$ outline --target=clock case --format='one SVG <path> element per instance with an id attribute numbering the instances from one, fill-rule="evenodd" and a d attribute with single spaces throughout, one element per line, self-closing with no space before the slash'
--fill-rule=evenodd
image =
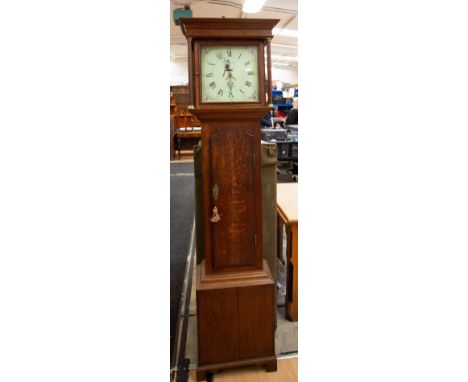
<path id="1" fill-rule="evenodd" d="M 270 371 L 276 370 L 275 342 L 276 312 L 275 285 L 267 263 L 263 258 L 262 219 L 261 148 L 260 121 L 267 111 L 271 110 L 271 47 L 272 30 L 279 20 L 263 19 L 181 18 L 181 27 L 188 44 L 189 89 L 191 102 L 190 111 L 201 121 L 202 131 L 203 212 L 204 236 L 204 261 L 197 266 L 197 308 L 198 356 L 197 379 L 202 381 L 208 372 L 215 372 L 222 369 L 251 365 L 265 366 Z M 259 101 L 253 102 L 203 103 L 201 99 L 201 49 L 207 45 L 227 46 L 232 45 L 256 45 L 258 49 L 258 71 Z M 215 205 L 221 218 L 218 222 L 212 222 Z"/>

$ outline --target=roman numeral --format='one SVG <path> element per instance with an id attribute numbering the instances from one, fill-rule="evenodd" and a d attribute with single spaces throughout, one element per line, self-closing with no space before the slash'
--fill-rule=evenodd
<path id="1" fill-rule="evenodd" d="M 248 71 L 247 74 L 250 75 L 254 75 L 254 72 L 252 71 Z"/>
<path id="2" fill-rule="evenodd" d="M 223 95 L 223 91 L 224 90 L 220 89 L 219 88 L 218 95 L 222 96 Z"/>
<path id="3" fill-rule="evenodd" d="M 241 52 L 238 57 L 239 60 L 242 54 Z"/>
<path id="4" fill-rule="evenodd" d="M 247 61 L 247 63 L 246 61 L 244 65 L 247 66 L 250 64 L 250 61 Z"/>
<path id="5" fill-rule="evenodd" d="M 232 55 L 232 54 L 231 50 L 227 50 L 227 54 L 230 58 Z"/>
<path id="6" fill-rule="evenodd" d="M 213 77 L 213 73 L 209 73 L 205 76 L 208 77 Z"/>
<path id="7" fill-rule="evenodd" d="M 251 82 L 247 81 L 246 80 L 245 84 L 248 88 L 249 87 L 252 85 Z"/>
<path id="8" fill-rule="evenodd" d="M 229 92 L 229 97 L 233 98 L 233 94 L 231 90 Z"/>
<path id="9" fill-rule="evenodd" d="M 209 85 L 211 89 L 214 89 L 216 87 L 216 83 L 214 81 L 209 84 Z"/>
<path id="10" fill-rule="evenodd" d="M 214 66 L 216 64 L 212 63 L 208 63 L 209 65 L 213 65 Z"/>
<path id="11" fill-rule="evenodd" d="M 238 90 L 243 93 L 244 94 L 245 94 L 243 90 L 241 89 Z"/>
<path id="12" fill-rule="evenodd" d="M 224 57 L 221 52 L 219 52 L 215 55 L 217 56 L 219 60 L 223 59 Z"/>

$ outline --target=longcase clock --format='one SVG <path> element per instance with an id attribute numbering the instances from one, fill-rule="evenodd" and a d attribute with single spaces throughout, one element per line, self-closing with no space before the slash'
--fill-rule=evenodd
<path id="1" fill-rule="evenodd" d="M 271 61 L 270 44 L 273 28 L 279 20 L 263 19 L 181 18 L 181 27 L 188 43 L 191 112 L 201 121 L 202 131 L 204 260 L 197 268 L 198 380 L 205 378 L 207 373 L 227 368 L 251 365 L 263 365 L 270 371 L 276 370 L 275 342 L 276 306 L 274 299 L 274 283 L 262 250 L 262 206 L 260 132 L 260 120 L 271 108 Z"/>

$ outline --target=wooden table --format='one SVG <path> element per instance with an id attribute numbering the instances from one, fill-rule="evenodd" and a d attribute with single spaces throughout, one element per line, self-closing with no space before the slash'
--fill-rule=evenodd
<path id="1" fill-rule="evenodd" d="M 285 183 L 277 185 L 277 237 L 278 243 L 277 248 L 279 257 L 281 256 L 283 247 L 283 226 L 285 226 L 287 238 L 286 257 L 287 265 L 286 288 L 286 299 L 285 303 L 286 309 L 286 317 L 292 321 L 298 321 L 298 202 L 298 183 Z"/>
<path id="2" fill-rule="evenodd" d="M 175 135 L 176 140 L 177 138 L 177 144 L 179 160 L 181 157 L 181 150 L 182 146 L 181 141 L 184 139 L 201 139 L 201 130 L 187 130 L 183 131 L 179 130 L 176 130 Z"/>

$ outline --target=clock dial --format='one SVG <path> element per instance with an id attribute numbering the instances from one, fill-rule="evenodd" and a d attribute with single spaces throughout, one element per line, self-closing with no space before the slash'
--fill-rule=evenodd
<path id="1" fill-rule="evenodd" d="M 201 100 L 203 103 L 230 102 L 259 102 L 258 55 L 258 50 L 257 46 L 203 46 L 201 50 Z"/>

